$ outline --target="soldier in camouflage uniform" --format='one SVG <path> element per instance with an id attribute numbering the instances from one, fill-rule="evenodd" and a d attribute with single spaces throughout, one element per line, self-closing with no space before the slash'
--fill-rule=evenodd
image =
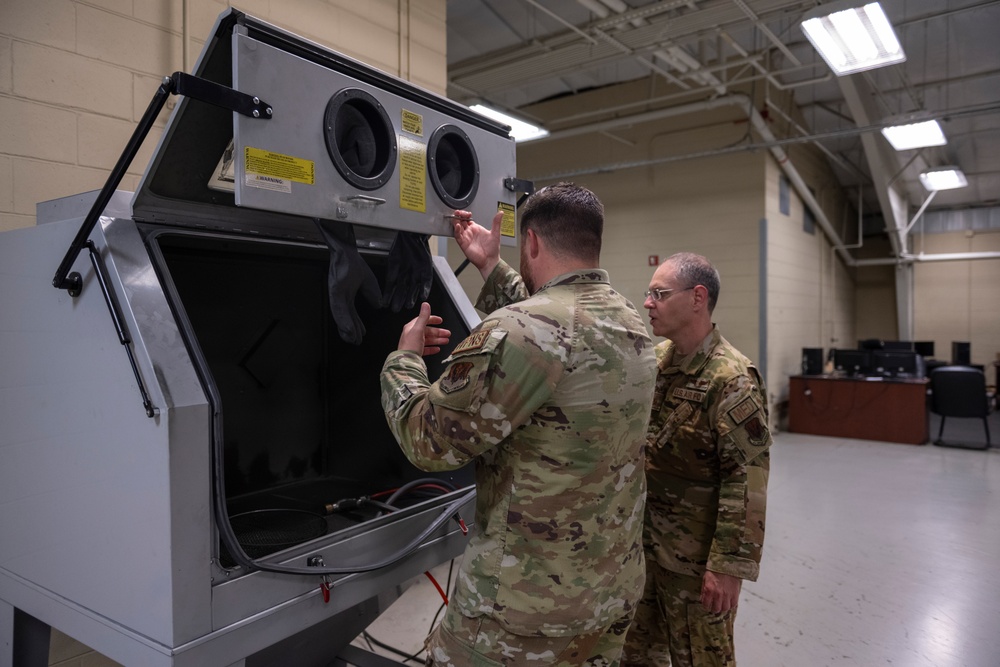
<path id="1" fill-rule="evenodd" d="M 720 286 L 718 274 L 705 257 L 684 252 L 668 259 L 655 271 L 643 306 L 648 309 L 653 333 L 670 339 L 656 347 L 658 371 L 646 450 L 646 467 L 648 490 L 644 537 L 647 565 L 647 587 L 627 639 L 624 664 L 682 667 L 734 666 L 733 627 L 742 580 L 757 579 L 763 540 L 770 440 L 765 386 L 755 366 L 723 338 L 711 320 Z"/>
<path id="2" fill-rule="evenodd" d="M 609 286 L 607 273 L 598 267 L 604 209 L 593 193 L 567 183 L 537 192 L 525 203 L 520 224 L 522 277 L 499 258 L 500 214 L 489 231 L 472 221 L 468 212 L 456 211 L 455 234 L 461 248 L 487 280 L 477 305 L 487 319 L 454 349 L 439 380 L 431 384 L 420 353 L 431 353 L 448 338 L 426 304 L 404 329 L 398 350 L 388 355 L 381 378 L 383 406 L 391 429 L 409 459 L 422 470 L 448 470 L 476 461 L 476 532 L 468 544 L 455 590 L 443 621 L 428 639 L 428 664 L 459 667 L 471 665 L 616 665 L 645 579 L 641 531 L 645 492 L 642 454 L 655 376 L 653 347 L 636 308 Z"/>

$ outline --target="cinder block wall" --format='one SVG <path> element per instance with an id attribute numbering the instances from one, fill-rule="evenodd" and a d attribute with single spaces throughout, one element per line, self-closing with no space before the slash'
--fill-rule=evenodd
<path id="1" fill-rule="evenodd" d="M 854 274 L 834 253 L 832 243 L 818 227 L 811 234 L 804 231 L 804 205 L 790 188 L 787 213 L 780 206 L 779 186 L 782 170 L 770 152 L 727 150 L 755 140 L 737 107 L 664 117 L 655 122 L 518 146 L 518 174 L 540 187 L 559 179 L 572 180 L 593 189 L 606 205 L 606 223 L 602 265 L 609 271 L 613 285 L 641 309 L 644 291 L 656 266 L 650 266 L 651 258 L 662 261 L 675 252 L 690 251 L 706 255 L 720 271 L 724 288 L 714 318 L 725 336 L 764 370 L 772 405 L 778 405 L 787 398 L 788 376 L 800 373 L 802 347 L 830 347 L 830 339 L 851 339 L 855 331 Z M 612 111 L 601 116 L 601 109 L 636 103 L 660 93 L 655 80 L 641 80 L 608 89 L 545 102 L 525 111 L 542 119 L 593 112 L 595 122 L 613 117 Z M 789 158 L 816 196 L 831 222 L 853 226 L 854 216 L 825 161 L 815 148 L 797 145 L 787 149 Z M 473 269 L 460 278 L 473 297 L 483 282 Z M 454 267 L 462 258 L 454 247 L 449 255 Z M 517 262 L 517 254 L 510 252 L 507 261 Z M 769 104 L 788 103 L 771 98 Z"/>
<path id="2" fill-rule="evenodd" d="M 1000 361 L 1000 300 L 997 295 L 1000 284 L 1000 260 L 984 260 L 916 263 L 914 274 L 914 333 L 917 340 L 935 341 L 935 358 L 950 361 L 953 341 L 971 342 L 971 363 L 985 365 L 988 385 L 995 385 L 997 376 L 992 364 Z M 928 253 L 1000 252 L 1000 233 L 993 231 L 974 232 L 969 231 L 925 235 L 914 242 L 914 251 Z"/>
<path id="3" fill-rule="evenodd" d="M 35 224 L 35 203 L 102 187 L 162 78 L 177 70 L 190 72 L 216 19 L 231 3 L 202 0 L 0 0 L 0 231 Z M 248 0 L 234 5 L 239 9 L 439 94 L 446 89 L 446 0 Z M 119 187 L 134 191 L 148 162 L 176 98 L 171 98 Z M 188 63 L 184 63 L 185 41 L 188 47 Z"/>

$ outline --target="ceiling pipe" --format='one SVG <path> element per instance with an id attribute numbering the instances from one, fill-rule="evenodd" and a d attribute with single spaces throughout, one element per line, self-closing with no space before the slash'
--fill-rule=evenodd
<path id="1" fill-rule="evenodd" d="M 586 32 L 549 9 L 541 5 L 535 0 L 523 0 L 528 4 L 543 12 L 564 26 L 582 37 L 589 42 L 594 45 L 598 43 L 596 39 L 592 37 Z"/>
<path id="2" fill-rule="evenodd" d="M 748 5 L 742 0 L 732 0 L 734 4 L 738 7 L 771 42 L 777 48 L 795 65 L 800 65 L 801 62 L 790 50 L 764 23 Z"/>
<path id="3" fill-rule="evenodd" d="M 651 55 L 662 60 L 682 74 L 687 74 L 703 85 L 711 87 L 720 95 L 725 94 L 727 91 L 720 81 L 710 73 L 705 73 L 703 65 L 678 46 L 671 46 L 667 49 L 657 49 Z M 692 88 L 648 59 L 635 54 L 622 43 L 603 32 L 599 27 L 594 32 L 601 38 L 627 53 L 634 56 L 637 60 L 676 85 L 684 89 Z M 622 0 L 578 0 L 576 1 L 603 20 L 613 13 L 620 14 L 625 13 L 631 8 Z M 635 28 L 649 24 L 645 18 L 636 17 L 627 22 Z M 625 24 L 618 24 L 618 29 L 625 29 Z"/>
<path id="4" fill-rule="evenodd" d="M 855 261 L 855 266 L 871 266 L 905 264 L 944 261 L 964 261 L 979 260 L 1000 259 L 1000 252 L 992 251 L 986 252 L 939 253 L 929 254 L 905 255 L 899 258 L 884 258 L 860 259 Z"/>
<path id="5" fill-rule="evenodd" d="M 783 91 L 807 85 L 816 85 L 827 81 L 833 78 L 832 72 L 828 71 L 824 75 L 807 80 L 784 84 L 777 80 L 776 76 L 766 68 L 759 62 L 757 57 L 753 56 L 739 45 L 726 31 L 720 30 L 719 34 L 730 46 L 737 53 L 746 60 L 746 62 L 764 76 L 768 82 L 776 88 Z"/>
<path id="6" fill-rule="evenodd" d="M 733 96 L 727 96 L 704 101 L 668 107 L 652 111 L 600 121 L 565 129 L 552 131 L 545 137 L 535 140 L 534 143 L 567 138 L 589 133 L 602 131 L 694 113 L 734 105 Z"/>
<path id="7" fill-rule="evenodd" d="M 781 146 L 773 144 L 778 141 L 759 112 L 754 108 L 749 98 L 742 94 L 732 94 L 699 102 L 675 106 L 630 116 L 626 116 L 552 132 L 548 136 L 532 141 L 536 143 L 572 137 L 595 132 L 604 132 L 621 127 L 716 109 L 729 106 L 735 106 L 745 113 L 753 127 L 766 143 L 772 143 L 768 149 L 792 185 L 846 265 L 852 267 L 934 261 L 957 261 L 1000 258 L 1000 253 L 947 253 L 928 255 L 904 255 L 899 258 L 857 260 L 852 256 L 817 201 Z M 556 180 L 560 178 L 600 172 L 606 168 L 593 168 L 585 170 L 575 170 L 570 174 L 554 175 L 532 180 Z M 664 161 L 652 159 L 630 163 L 627 168 L 650 166 Z M 686 157 L 712 157 L 711 151 Z"/>
<path id="8" fill-rule="evenodd" d="M 535 141 L 535 143 L 567 138 L 589 133 L 605 131 L 623 126 L 663 119 L 675 116 L 691 114 L 719 108 L 735 106 L 746 114 L 757 133 L 766 141 L 771 142 L 776 140 L 765 120 L 753 106 L 749 97 L 741 94 L 733 94 L 700 102 L 675 106 L 653 111 L 551 132 L 548 136 Z M 855 259 L 846 251 L 843 242 L 797 170 L 781 147 L 776 145 L 768 148 L 800 197 L 813 214 L 818 224 L 836 248 L 843 261 L 852 267 Z"/>
<path id="9" fill-rule="evenodd" d="M 779 146 L 772 146 L 770 151 L 804 203 L 813 214 L 815 219 L 836 249 L 838 254 L 848 266 L 853 266 L 855 261 L 844 245 L 822 208 L 783 149 Z M 776 138 L 761 115 L 747 97 L 743 103 L 751 123 L 761 137 L 766 141 L 774 141 Z"/>

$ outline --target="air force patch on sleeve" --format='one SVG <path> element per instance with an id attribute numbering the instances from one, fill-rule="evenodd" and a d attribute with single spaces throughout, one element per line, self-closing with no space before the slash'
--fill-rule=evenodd
<path id="1" fill-rule="evenodd" d="M 758 412 L 754 417 L 747 422 L 744 427 L 750 443 L 758 447 L 765 446 L 769 434 L 767 428 L 763 422 L 761 415 Z"/>
<path id="2" fill-rule="evenodd" d="M 470 381 L 470 373 L 474 366 L 472 362 L 455 362 L 449 367 L 447 375 L 443 376 L 439 382 L 439 386 L 442 392 L 449 394 L 459 391 L 468 385 Z"/>

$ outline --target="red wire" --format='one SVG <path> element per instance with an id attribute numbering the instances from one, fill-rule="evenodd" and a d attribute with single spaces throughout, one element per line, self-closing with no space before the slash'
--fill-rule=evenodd
<path id="1" fill-rule="evenodd" d="M 445 592 L 435 578 L 429 571 L 425 571 L 424 573 L 433 585 L 446 605 L 448 604 L 448 598 Z M 416 486 L 410 490 L 415 490 L 429 488 L 441 491 L 448 494 L 451 490 L 443 486 L 429 483 Z M 387 496 L 395 492 L 399 489 L 389 489 L 371 495 L 372 498 L 377 498 Z M 468 530 L 463 520 L 459 517 L 458 521 L 462 529 L 463 534 L 467 534 Z"/>
<path id="2" fill-rule="evenodd" d="M 428 578 L 437 590 L 446 605 L 448 604 L 448 600 L 447 596 L 442 588 L 431 573 L 428 571 L 423 572 Z"/>

